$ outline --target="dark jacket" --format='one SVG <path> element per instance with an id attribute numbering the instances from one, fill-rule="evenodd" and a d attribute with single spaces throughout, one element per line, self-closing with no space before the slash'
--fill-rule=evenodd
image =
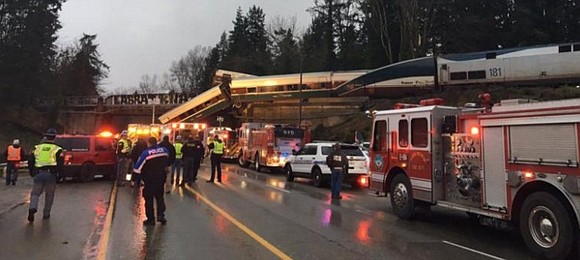
<path id="1" fill-rule="evenodd" d="M 144 179 L 153 177 L 164 178 L 165 174 L 165 169 L 169 163 L 169 154 L 168 150 L 164 147 L 160 145 L 155 145 L 144 150 L 136 161 L 133 166 L 133 172 L 140 174 Z"/>
<path id="2" fill-rule="evenodd" d="M 141 154 L 146 148 L 147 150 L 147 145 L 146 141 L 142 139 L 138 139 L 135 144 L 131 152 L 131 158 L 133 162 L 136 162 Z"/>
<path id="3" fill-rule="evenodd" d="M 338 150 L 334 150 L 330 152 L 326 159 L 326 163 L 330 169 L 341 169 L 346 172 L 348 168 L 348 160 L 344 152 L 342 152 L 339 148 Z"/>
<path id="4" fill-rule="evenodd" d="M 205 150 L 205 149 L 201 141 L 197 140 L 193 140 L 195 141 L 185 143 L 183 147 L 182 148 L 183 158 L 192 158 L 196 161 L 201 161 L 203 157 Z"/>
<path id="5" fill-rule="evenodd" d="M 165 147 L 168 151 L 169 155 L 169 161 L 168 166 L 170 166 L 174 163 L 176 156 L 176 151 L 174 146 L 169 141 L 163 140 L 163 141 L 159 143 L 159 146 Z"/>

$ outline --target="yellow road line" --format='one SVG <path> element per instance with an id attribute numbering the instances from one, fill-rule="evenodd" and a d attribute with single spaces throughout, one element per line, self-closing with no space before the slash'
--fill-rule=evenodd
<path id="1" fill-rule="evenodd" d="M 183 187 L 200 198 L 203 202 L 223 216 L 244 232 L 270 251 L 281 259 L 292 260 L 292 258 L 270 243 L 246 226 L 239 221 L 224 210 L 219 207 L 212 202 L 201 194 L 188 186 Z"/>
<path id="2" fill-rule="evenodd" d="M 105 221 L 103 225 L 103 230 L 99 240 L 97 260 L 105 260 L 107 256 L 108 246 L 112 221 L 113 214 L 116 202 L 117 186 L 115 182 L 111 194 L 110 201 L 106 216 Z"/>

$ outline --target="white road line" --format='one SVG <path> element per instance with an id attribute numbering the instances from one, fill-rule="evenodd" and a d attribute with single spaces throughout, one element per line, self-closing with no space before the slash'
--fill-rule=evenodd
<path id="1" fill-rule="evenodd" d="M 276 187 L 269 184 L 265 184 L 265 186 L 266 186 L 273 189 L 287 193 L 291 193 L 290 191 Z"/>
<path id="2" fill-rule="evenodd" d="M 489 254 L 473 249 L 463 246 L 447 241 L 443 240 L 442 242 L 446 244 L 450 245 L 475 253 L 488 257 L 493 259 L 500 260 L 506 260 L 503 258 L 499 257 Z"/>

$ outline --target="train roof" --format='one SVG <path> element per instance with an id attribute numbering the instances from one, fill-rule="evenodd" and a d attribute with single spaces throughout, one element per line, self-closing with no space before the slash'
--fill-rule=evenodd
<path id="1" fill-rule="evenodd" d="M 550 44 L 511 48 L 492 50 L 480 51 L 476 52 L 464 53 L 443 54 L 439 55 L 439 59 L 440 58 L 452 61 L 463 61 L 484 59 L 488 58 L 488 54 L 494 53 L 499 58 L 509 57 L 516 56 L 524 56 L 544 54 L 553 53 L 558 50 L 557 48 L 564 45 L 576 45 L 580 44 L 580 43 L 564 43 L 560 44 Z"/>

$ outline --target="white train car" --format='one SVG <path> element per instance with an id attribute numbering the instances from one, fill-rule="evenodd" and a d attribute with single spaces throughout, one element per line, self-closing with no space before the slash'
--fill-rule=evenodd
<path id="1" fill-rule="evenodd" d="M 438 82 L 440 86 L 468 85 L 479 84 L 509 84 L 522 85 L 576 83 L 580 82 L 580 43 L 571 43 L 567 44 L 552 45 L 518 48 L 489 51 L 470 53 L 441 55 L 436 58 Z"/>

